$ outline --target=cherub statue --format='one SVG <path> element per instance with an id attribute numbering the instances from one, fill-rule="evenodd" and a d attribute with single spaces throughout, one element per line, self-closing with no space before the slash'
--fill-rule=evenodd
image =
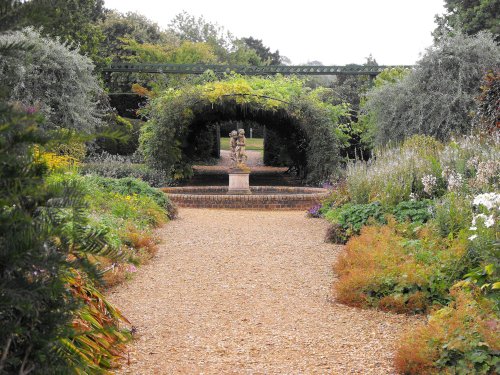
<path id="1" fill-rule="evenodd" d="M 231 165 L 234 169 L 236 166 L 238 162 L 237 153 L 236 148 L 237 150 L 238 131 L 234 130 L 229 133 L 230 142 L 231 160 Z"/>
<path id="2" fill-rule="evenodd" d="M 245 144 L 246 142 L 245 133 L 244 129 L 239 129 L 237 135 L 237 143 L 236 150 L 237 164 L 245 166 L 246 165 L 247 157 L 245 150 Z"/>

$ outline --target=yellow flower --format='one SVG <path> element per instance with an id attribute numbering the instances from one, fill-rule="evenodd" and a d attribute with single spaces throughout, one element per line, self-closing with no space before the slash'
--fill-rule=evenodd
<path id="1" fill-rule="evenodd" d="M 34 154 L 36 163 L 45 163 L 51 171 L 63 169 L 67 169 L 74 166 L 78 166 L 78 160 L 70 156 L 64 155 L 59 155 L 55 153 L 51 152 L 42 152 L 37 144 L 34 148 Z"/>

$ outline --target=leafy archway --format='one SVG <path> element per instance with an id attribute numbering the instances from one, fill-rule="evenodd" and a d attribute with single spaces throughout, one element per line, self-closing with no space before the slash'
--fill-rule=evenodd
<path id="1" fill-rule="evenodd" d="M 141 149 L 148 164 L 156 168 L 170 171 L 175 178 L 181 178 L 190 175 L 192 162 L 194 158 L 193 143 L 194 137 L 202 132 L 209 124 L 220 121 L 247 119 L 264 124 L 274 130 L 290 151 L 293 164 L 300 176 L 310 182 L 317 182 L 325 179 L 334 173 L 340 160 L 339 149 L 344 139 L 344 135 L 338 125 L 339 119 L 347 114 L 348 108 L 344 105 L 335 106 L 322 101 L 320 91 L 307 89 L 302 80 L 295 78 L 287 78 L 279 76 L 272 78 L 230 76 L 224 80 L 186 87 L 176 90 L 167 90 L 151 100 L 146 110 L 149 119 L 141 134 Z"/>

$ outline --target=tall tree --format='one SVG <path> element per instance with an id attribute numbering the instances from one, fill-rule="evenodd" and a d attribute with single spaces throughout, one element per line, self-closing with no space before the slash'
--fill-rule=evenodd
<path id="1" fill-rule="evenodd" d="M 500 42 L 500 24 L 499 20 L 500 10 L 500 0 L 445 0 L 445 5 L 447 13 L 441 16 L 436 16 L 436 23 L 439 25 L 433 33 L 434 37 L 438 39 L 447 34 L 459 31 L 468 35 L 473 35 L 483 30 L 490 31 L 494 36 L 496 41 Z"/>
<path id="2" fill-rule="evenodd" d="M 186 12 L 183 12 L 176 15 L 168 27 L 182 40 L 187 40 L 193 42 L 203 42 L 212 45 L 221 63 L 222 62 L 226 62 L 228 53 L 234 48 L 233 42 L 234 37 L 220 25 L 206 21 L 203 16 L 196 18 L 195 16 L 191 15 Z"/>
<path id="3" fill-rule="evenodd" d="M 185 12 L 175 15 L 169 26 L 171 31 L 179 38 L 183 41 L 188 41 L 198 43 L 206 43 L 211 46 L 217 58 L 217 63 L 224 64 L 255 65 L 262 65 L 263 61 L 260 57 L 257 51 L 249 47 L 242 39 L 237 39 L 228 31 L 223 27 L 215 23 L 209 22 L 202 17 L 196 17 Z"/>
<path id="4" fill-rule="evenodd" d="M 140 14 L 132 12 L 124 14 L 114 11 L 107 11 L 105 20 L 99 24 L 99 26 L 104 38 L 101 44 L 101 53 L 104 57 L 108 57 L 115 61 L 121 61 L 124 57 L 129 56 L 131 51 L 123 48 L 127 43 L 128 39 L 140 44 L 146 43 L 153 44 L 168 44 L 170 45 L 179 44 L 179 39 L 171 32 L 161 30 L 158 25 Z"/>
<path id="5" fill-rule="evenodd" d="M 0 13 L 0 31 L 17 30 L 27 26 L 33 26 L 41 29 L 42 34 L 46 36 L 59 37 L 62 41 L 67 42 L 79 47 L 80 52 L 89 56 L 97 63 L 104 63 L 98 54 L 103 35 L 96 23 L 104 19 L 104 0 L 30 0 L 26 1 L 11 1 L 11 6 L 5 8 L 3 17 Z"/>
<path id="6" fill-rule="evenodd" d="M 245 43 L 245 45 L 249 48 L 255 51 L 260 58 L 263 64 L 268 65 L 282 65 L 282 56 L 280 56 L 279 49 L 272 53 L 270 48 L 264 45 L 262 40 L 256 39 L 252 37 L 248 37 L 240 39 Z"/>

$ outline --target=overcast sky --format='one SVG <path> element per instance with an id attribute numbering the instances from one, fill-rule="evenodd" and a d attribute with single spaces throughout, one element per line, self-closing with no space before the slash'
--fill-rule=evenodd
<path id="1" fill-rule="evenodd" d="M 279 48 L 280 54 L 289 57 L 294 65 L 316 60 L 326 65 L 342 65 L 352 63 L 362 64 L 371 52 L 380 65 L 410 65 L 415 63 L 426 48 L 432 44 L 431 32 L 435 28 L 434 15 L 444 13 L 443 0 L 315 0 L 302 1 L 244 0 L 182 0 L 172 1 L 150 0 L 105 0 L 106 7 L 122 12 L 135 11 L 158 23 L 162 28 L 166 28 L 175 15 L 184 11 L 196 16 L 203 15 L 206 20 L 220 25 L 237 37 L 252 37 L 263 40 L 264 44 L 274 50 Z"/>

